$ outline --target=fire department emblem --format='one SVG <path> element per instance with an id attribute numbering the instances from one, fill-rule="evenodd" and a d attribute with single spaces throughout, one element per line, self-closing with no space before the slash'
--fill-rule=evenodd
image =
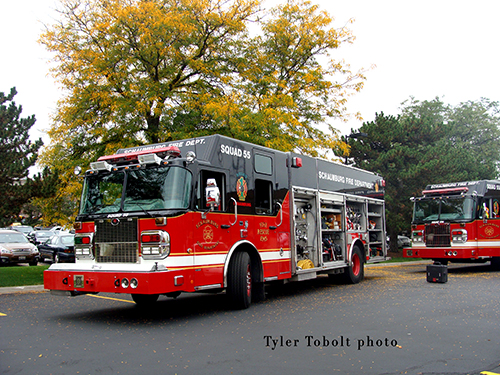
<path id="1" fill-rule="evenodd" d="M 236 188 L 238 197 L 240 201 L 245 201 L 246 197 L 247 197 L 248 189 L 247 183 L 244 177 L 242 175 L 237 181 Z"/>
<path id="2" fill-rule="evenodd" d="M 203 240 L 206 242 L 212 242 L 214 237 L 213 229 L 208 225 L 206 225 L 203 230 Z"/>
<path id="3" fill-rule="evenodd" d="M 495 232 L 493 227 L 489 226 L 485 228 L 485 235 L 488 237 L 492 237 L 494 235 L 494 231 Z"/>
<path id="4" fill-rule="evenodd" d="M 496 224 L 492 223 L 487 223 L 489 224 L 480 226 L 480 231 L 479 233 L 481 237 L 490 239 L 499 237 L 500 233 L 500 226 Z"/>
<path id="5" fill-rule="evenodd" d="M 218 229 L 219 227 L 218 223 L 212 220 L 204 219 L 196 224 L 196 228 L 200 230 L 197 235 L 200 240 L 196 241 L 198 246 L 205 250 L 211 250 L 218 246 L 219 242 L 216 237 L 216 233 L 213 228 Z M 202 240 L 204 242 L 199 242 Z"/>

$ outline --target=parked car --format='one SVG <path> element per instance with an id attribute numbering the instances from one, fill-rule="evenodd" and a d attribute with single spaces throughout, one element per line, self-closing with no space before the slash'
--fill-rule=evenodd
<path id="1" fill-rule="evenodd" d="M 5 265 L 21 263 L 28 263 L 32 266 L 36 266 L 39 260 L 39 252 L 37 248 L 34 244 L 30 243 L 26 236 L 22 233 L 14 230 L 0 230 L 0 264 Z"/>
<path id="2" fill-rule="evenodd" d="M 25 235 L 29 235 L 28 234 L 34 231 L 34 229 L 32 226 L 22 225 L 13 225 L 8 228 L 22 233 Z"/>
<path id="3" fill-rule="evenodd" d="M 53 236 L 54 236 L 54 232 L 50 230 L 36 230 L 28 234 L 28 236 L 27 236 L 30 241 L 36 245 L 43 243 Z"/>
<path id="4" fill-rule="evenodd" d="M 46 241 L 38 246 L 40 254 L 41 261 L 45 261 L 47 259 L 54 263 L 71 262 L 75 262 L 74 241 L 74 234 L 66 233 L 59 233 L 51 237 Z"/>
<path id="5" fill-rule="evenodd" d="M 408 247 L 411 247 L 411 241 L 409 237 L 401 235 L 398 235 L 397 244 L 398 244 L 398 248 L 400 249 Z M 387 237 L 387 242 L 389 246 L 390 243 L 390 237 Z"/>

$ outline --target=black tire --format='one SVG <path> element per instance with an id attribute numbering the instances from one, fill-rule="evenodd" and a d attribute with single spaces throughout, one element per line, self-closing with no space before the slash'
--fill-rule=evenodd
<path id="1" fill-rule="evenodd" d="M 37 266 L 38 264 L 38 260 L 36 259 L 34 260 L 30 262 L 29 261 L 29 266 Z"/>
<path id="2" fill-rule="evenodd" d="M 347 282 L 351 284 L 355 284 L 361 282 L 364 277 L 364 259 L 361 251 L 359 247 L 355 246 L 352 251 L 351 258 L 351 266 L 348 267 L 347 272 L 344 274 Z"/>
<path id="3" fill-rule="evenodd" d="M 490 264 L 494 270 L 500 270 L 500 257 L 492 257 L 490 263 Z"/>
<path id="4" fill-rule="evenodd" d="M 262 282 L 254 282 L 252 286 L 252 302 L 257 303 L 257 302 L 261 302 L 265 300 L 265 284 Z"/>
<path id="5" fill-rule="evenodd" d="M 175 292 L 167 293 L 166 296 L 172 298 L 176 299 L 180 294 L 181 296 L 181 292 L 179 291 Z"/>
<path id="6" fill-rule="evenodd" d="M 245 309 L 250 306 L 252 299 L 252 280 L 251 263 L 249 254 L 245 252 L 237 252 L 233 257 L 229 266 L 227 280 L 227 294 L 233 308 L 238 309 Z"/>
<path id="7" fill-rule="evenodd" d="M 158 294 L 150 294 L 152 295 L 144 294 L 131 294 L 132 298 L 135 303 L 139 306 L 149 306 L 154 304 L 158 300 L 159 296 Z"/>

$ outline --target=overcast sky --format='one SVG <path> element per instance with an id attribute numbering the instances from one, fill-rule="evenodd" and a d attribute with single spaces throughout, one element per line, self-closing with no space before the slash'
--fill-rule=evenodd
<path id="1" fill-rule="evenodd" d="M 361 112 L 365 121 L 373 121 L 376 112 L 395 115 L 399 113 L 400 103 L 412 96 L 420 100 L 431 100 L 439 95 L 445 103 L 455 105 L 466 100 L 477 100 L 483 97 L 493 100 L 500 100 L 498 88 L 500 81 L 498 44 L 497 40 L 500 35 L 500 24 L 498 20 L 500 1 L 421 0 L 417 1 L 395 0 L 319 0 L 312 3 L 318 3 L 335 18 L 334 27 L 342 27 L 351 17 L 356 20 L 350 27 L 356 37 L 354 44 L 341 47 L 335 55 L 346 60 L 354 70 L 363 67 L 377 66 L 366 73 L 367 79 L 363 91 L 350 99 L 349 110 Z M 48 127 L 61 92 L 49 74 L 48 60 L 50 56 L 37 41 L 45 23 L 50 25 L 57 17 L 57 0 L 0 0 L 0 30 L 2 54 L 0 60 L 0 91 L 7 94 L 14 85 L 17 89 L 16 103 L 23 106 L 23 118 L 33 114 L 38 118 L 32 137 L 39 138 Z M 344 134 L 348 134 L 351 128 L 358 128 L 363 124 L 357 120 L 346 124 L 338 122 L 332 124 Z"/>

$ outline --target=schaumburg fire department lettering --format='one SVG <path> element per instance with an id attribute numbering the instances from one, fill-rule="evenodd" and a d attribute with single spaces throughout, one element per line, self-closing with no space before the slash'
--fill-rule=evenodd
<path id="1" fill-rule="evenodd" d="M 356 179 L 325 172 L 321 171 L 318 172 L 319 178 L 320 179 L 327 180 L 335 182 L 344 183 L 353 186 L 366 188 L 371 189 L 375 188 L 374 187 L 374 183 L 372 182 L 363 181 Z"/>
<path id="2" fill-rule="evenodd" d="M 196 224 L 196 228 L 199 228 L 203 225 L 209 224 L 215 227 L 215 228 L 219 228 L 219 224 L 216 222 L 212 220 L 211 220 L 206 219 L 201 221 Z"/>

